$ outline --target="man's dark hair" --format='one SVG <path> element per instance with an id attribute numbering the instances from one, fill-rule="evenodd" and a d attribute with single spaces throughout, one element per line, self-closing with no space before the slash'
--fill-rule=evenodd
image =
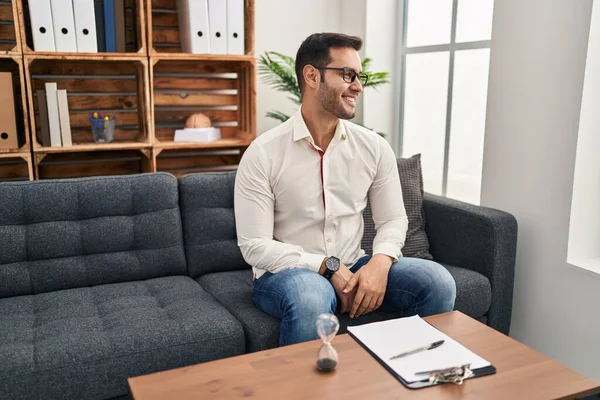
<path id="1" fill-rule="evenodd" d="M 307 65 L 312 65 L 317 67 L 321 67 L 325 66 L 331 62 L 330 48 L 352 48 L 359 52 L 362 46 L 362 39 L 358 37 L 337 33 L 316 33 L 307 37 L 298 49 L 295 61 L 295 69 L 301 94 L 303 94 L 305 84 L 303 76 L 303 68 Z"/>

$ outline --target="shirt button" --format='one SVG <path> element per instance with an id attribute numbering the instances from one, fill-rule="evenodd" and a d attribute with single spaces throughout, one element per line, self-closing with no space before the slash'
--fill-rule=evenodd
<path id="1" fill-rule="evenodd" d="M 331 237 L 328 237 L 327 239 L 327 243 L 328 241 L 329 243 L 332 241 Z"/>
<path id="2" fill-rule="evenodd" d="M 328 219 L 331 219 L 333 215 L 331 214 L 333 213 L 328 213 L 327 216 Z"/>

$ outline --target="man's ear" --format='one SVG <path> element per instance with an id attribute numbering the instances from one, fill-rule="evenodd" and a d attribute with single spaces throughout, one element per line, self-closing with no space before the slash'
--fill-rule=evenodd
<path id="1" fill-rule="evenodd" d="M 315 68 L 314 66 L 310 65 L 306 65 L 303 69 L 303 76 L 306 85 L 311 87 L 313 89 L 317 87 L 320 81 L 320 71 Z"/>

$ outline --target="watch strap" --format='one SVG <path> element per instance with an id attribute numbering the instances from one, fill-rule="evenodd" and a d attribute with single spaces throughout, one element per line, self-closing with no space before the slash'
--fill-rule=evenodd
<path id="1" fill-rule="evenodd" d="M 323 275 L 327 280 L 331 280 L 332 277 L 334 273 L 335 272 L 331 270 L 326 267 L 324 272 Z"/>

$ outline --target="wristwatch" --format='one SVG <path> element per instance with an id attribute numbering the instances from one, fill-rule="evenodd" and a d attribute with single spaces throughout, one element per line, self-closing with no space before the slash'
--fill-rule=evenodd
<path id="1" fill-rule="evenodd" d="M 338 271 L 340 267 L 340 259 L 336 257 L 332 256 L 331 256 L 325 259 L 325 270 L 323 274 L 323 275 L 327 280 L 331 280 L 331 279 L 334 274 L 334 273 Z"/>

